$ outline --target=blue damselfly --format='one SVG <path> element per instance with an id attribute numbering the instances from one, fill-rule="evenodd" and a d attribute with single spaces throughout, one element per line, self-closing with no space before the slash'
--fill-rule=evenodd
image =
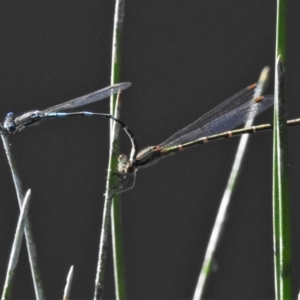
<path id="1" fill-rule="evenodd" d="M 60 117 L 73 116 L 77 113 L 58 113 L 59 111 L 68 110 L 85 105 L 104 99 L 114 94 L 116 94 L 127 88 L 131 86 L 131 83 L 127 82 L 121 83 L 115 84 L 94 92 L 71 100 L 51 107 L 42 111 L 37 110 L 28 112 L 16 117 L 12 112 L 7 113 L 6 117 L 3 123 L 4 124 L 0 124 L 0 133 L 6 135 L 15 133 L 22 130 L 29 125 L 36 124 L 41 121 L 45 119 Z M 112 118 L 112 116 L 103 113 L 103 117 Z M 83 112 L 79 112 L 78 115 L 83 115 Z M 93 113 L 88 113 L 87 116 L 89 116 Z"/>
<path id="2" fill-rule="evenodd" d="M 136 148 L 135 139 L 133 135 L 124 123 L 119 120 L 110 114 L 88 112 L 86 111 L 65 113 L 67 112 L 60 112 L 63 110 L 67 110 L 75 108 L 95 102 L 106 98 L 112 95 L 119 93 L 132 85 L 129 82 L 117 83 L 94 92 L 68 101 L 51 107 L 42 111 L 37 110 L 28 112 L 16 117 L 12 112 L 7 113 L 6 117 L 3 123 L 4 124 L 0 124 L 0 134 L 7 135 L 13 134 L 22 130 L 28 126 L 38 123 L 43 120 L 48 119 L 63 117 L 78 116 L 86 116 L 90 117 L 92 116 L 99 117 L 108 118 L 113 120 L 120 125 L 128 136 L 132 144 L 132 148 L 135 149 Z"/>

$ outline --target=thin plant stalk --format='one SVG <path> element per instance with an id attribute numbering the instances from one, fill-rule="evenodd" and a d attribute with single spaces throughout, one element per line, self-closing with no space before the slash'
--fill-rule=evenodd
<path id="1" fill-rule="evenodd" d="M 70 300 L 70 296 L 71 288 L 73 277 L 73 272 L 74 268 L 72 265 L 69 271 L 67 276 L 66 283 L 64 290 L 63 300 Z"/>
<path id="2" fill-rule="evenodd" d="M 284 72 L 282 62 L 279 57 L 276 64 L 275 81 L 274 110 L 274 123 L 273 146 L 273 237 L 275 277 L 274 275 L 275 285 L 275 291 L 276 299 L 280 300 L 287 299 L 292 299 L 291 282 L 291 252 L 290 203 L 289 180 L 288 155 L 287 142 L 287 136 L 286 119 L 284 109 Z"/>
<path id="3" fill-rule="evenodd" d="M 119 195 L 115 195 L 113 199 L 111 213 L 111 222 L 112 242 L 113 260 L 114 268 L 115 290 L 116 295 L 116 299 L 126 299 L 126 291 L 125 272 L 123 256 L 123 249 L 122 226 L 122 219 L 121 204 L 121 200 Z M 119 119 L 120 113 L 121 95 L 118 96 L 115 107 L 115 112 L 114 116 Z M 115 122 L 113 125 L 113 131 L 118 130 L 118 126 Z M 118 183 L 113 182 L 114 185 L 117 185 Z M 117 166 L 114 166 L 115 170 Z"/>
<path id="4" fill-rule="evenodd" d="M 120 209 L 120 203 L 116 195 L 112 196 L 110 192 L 111 188 L 118 185 L 117 178 L 113 174 L 114 170 L 116 170 L 118 162 L 118 126 L 115 126 L 111 121 L 110 147 L 105 199 L 101 231 L 99 251 L 94 298 L 94 300 L 100 299 L 102 295 L 104 286 L 105 269 L 108 246 L 109 224 L 110 226 L 111 217 L 113 218 L 112 235 L 115 285 L 116 299 L 126 299 L 124 268 L 122 256 L 122 243 L 120 223 L 121 216 L 119 215 Z M 113 32 L 112 55 L 111 84 L 115 83 L 120 81 L 120 51 L 122 32 L 122 28 L 124 17 L 124 8 L 125 4 L 124 0 L 116 0 L 115 8 Z M 111 96 L 110 113 L 120 112 L 119 101 L 116 103 L 116 96 Z"/>
<path id="5" fill-rule="evenodd" d="M 111 222 L 113 261 L 114 269 L 115 289 L 116 299 L 126 299 L 126 290 L 125 271 L 123 255 L 122 221 L 121 204 L 120 195 L 115 195 L 112 201 Z M 116 0 L 115 7 L 114 26 L 112 50 L 111 75 L 111 84 L 116 83 L 121 81 L 121 51 L 122 31 L 125 14 L 125 0 Z M 109 170 L 110 183 L 114 186 L 118 184 L 116 176 L 112 176 L 111 170 L 117 170 L 119 152 L 118 127 L 114 121 L 112 129 L 111 144 L 113 148 L 111 164 Z M 116 118 L 120 118 L 120 103 L 121 105 L 120 97 L 111 97 L 110 110 L 111 114 L 113 113 Z"/>
<path id="6" fill-rule="evenodd" d="M 31 193 L 31 190 L 28 190 L 26 194 L 21 208 L 14 239 L 11 252 L 8 266 L 1 300 L 5 300 L 10 299 L 11 290 L 12 290 L 14 276 L 15 274 L 15 270 L 17 266 L 20 250 L 22 241 L 25 222 L 26 219 L 29 206 L 29 202 Z"/>
<path id="7" fill-rule="evenodd" d="M 39 269 L 37 259 L 37 255 L 36 248 L 34 240 L 32 233 L 30 222 L 28 217 L 26 217 L 25 222 L 25 226 L 24 230 L 26 243 L 29 259 L 30 267 L 32 275 L 33 281 L 34 286 L 35 296 L 37 300 L 42 300 L 45 298 Z M 18 174 L 16 166 L 13 158 L 7 136 L 1 135 L 2 140 L 10 168 L 18 200 L 19 205 L 20 209 L 22 207 L 23 197 L 22 186 L 20 177 Z"/>
<path id="8" fill-rule="evenodd" d="M 231 200 L 232 193 L 233 193 L 236 182 L 245 153 L 249 137 L 249 134 L 245 134 L 241 137 L 240 141 L 232 168 L 222 199 L 220 205 L 210 238 L 206 251 L 202 267 L 194 293 L 193 300 L 197 300 L 202 299 L 205 290 L 205 286 L 208 280 L 212 270 L 212 266 L 215 254 L 221 235 L 227 215 L 228 210 Z M 265 67 L 262 71 L 259 79 L 255 93 L 254 98 L 261 96 L 265 88 L 264 84 L 267 80 L 269 72 L 269 68 Z M 253 119 L 248 121 L 245 125 L 245 127 L 252 127 Z"/>
<path id="9" fill-rule="evenodd" d="M 273 148 L 273 237 L 274 259 L 274 267 L 275 293 L 276 299 L 292 299 L 291 278 L 291 253 L 290 202 L 289 179 L 288 156 L 287 138 L 286 117 L 284 109 L 285 105 L 285 92 L 284 63 L 286 59 L 286 37 L 286 0 L 277 0 L 276 40 L 275 84 L 274 99 L 274 117 Z"/>
<path id="10" fill-rule="evenodd" d="M 275 80 L 274 103 L 274 113 L 273 152 L 273 240 L 275 295 L 276 299 L 292 299 L 291 276 L 291 236 L 290 203 L 288 159 L 287 138 L 286 117 L 284 109 L 286 104 L 285 99 L 284 64 L 286 60 L 286 0 L 277 0 L 276 40 L 276 46 L 275 55 L 276 59 L 275 66 Z"/>

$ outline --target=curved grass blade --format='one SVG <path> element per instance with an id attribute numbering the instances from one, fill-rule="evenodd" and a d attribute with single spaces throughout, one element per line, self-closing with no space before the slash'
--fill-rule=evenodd
<path id="1" fill-rule="evenodd" d="M 28 210 L 31 193 L 31 190 L 29 189 L 26 194 L 21 208 L 17 226 L 15 235 L 10 256 L 9 262 L 6 274 L 6 278 L 5 281 L 1 300 L 6 300 L 10 298 L 15 272 L 17 265 L 21 246 L 23 235 L 24 228 Z"/>
<path id="2" fill-rule="evenodd" d="M 196 288 L 194 293 L 193 300 L 202 299 L 206 283 L 211 273 L 211 268 L 213 264 L 214 256 L 216 249 L 218 245 L 227 215 L 227 213 L 231 199 L 231 195 L 234 190 L 235 185 L 246 149 L 249 137 L 249 134 L 244 134 L 241 138 L 236 154 L 235 158 L 226 188 L 223 195 L 217 215 L 210 238 L 206 251 L 203 264 L 201 269 Z M 261 96 L 265 88 L 269 72 L 269 68 L 265 67 L 262 71 L 255 91 L 254 98 Z M 250 119 L 245 125 L 245 127 L 249 127 L 253 124 L 253 119 Z"/>
<path id="3" fill-rule="evenodd" d="M 64 291 L 63 300 L 69 300 L 70 298 L 71 287 L 73 278 L 73 271 L 74 269 L 72 265 L 68 273 L 65 287 Z"/>
<path id="4" fill-rule="evenodd" d="M 24 230 L 26 243 L 29 259 L 30 267 L 32 275 L 36 299 L 41 300 L 45 298 L 41 279 L 39 267 L 37 261 L 37 254 L 36 249 L 35 242 L 33 238 L 31 227 L 28 216 L 25 221 L 25 228 Z M 18 174 L 16 166 L 12 156 L 10 146 L 8 141 L 8 137 L 1 135 L 2 140 L 10 168 L 15 188 L 17 195 L 19 206 L 21 209 L 23 200 L 23 195 L 21 183 L 21 180 Z"/>

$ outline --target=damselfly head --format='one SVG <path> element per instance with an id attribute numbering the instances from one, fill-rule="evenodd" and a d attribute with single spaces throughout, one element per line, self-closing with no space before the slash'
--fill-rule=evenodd
<path id="1" fill-rule="evenodd" d="M 126 172 L 126 170 L 128 163 L 128 156 L 124 154 L 120 154 L 122 155 L 119 155 L 118 160 L 118 170 L 121 174 Z"/>
<path id="2" fill-rule="evenodd" d="M 128 160 L 128 156 L 124 154 L 120 154 L 122 155 L 119 155 L 118 159 L 119 163 L 126 164 L 127 164 Z"/>
<path id="3" fill-rule="evenodd" d="M 9 114 L 8 112 L 4 121 L 3 127 L 8 133 L 12 133 L 16 131 L 17 127 L 14 120 L 15 120 L 15 116 L 13 112 L 9 112 Z"/>
<path id="4" fill-rule="evenodd" d="M 118 158 L 118 172 L 122 175 L 132 173 L 134 172 L 135 168 L 132 161 L 130 160 L 128 160 L 128 156 L 124 154 L 121 154 Z"/>

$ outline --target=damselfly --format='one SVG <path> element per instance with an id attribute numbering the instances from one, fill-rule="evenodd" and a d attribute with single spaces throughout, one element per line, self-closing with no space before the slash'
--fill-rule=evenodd
<path id="1" fill-rule="evenodd" d="M 10 112 L 7 114 L 3 124 L 0 124 L 0 133 L 6 135 L 12 134 L 22 130 L 26 127 L 32 124 L 36 124 L 41 121 L 45 119 L 61 117 L 73 116 L 77 115 L 86 116 L 97 116 L 112 119 L 118 123 L 123 127 L 125 126 L 124 124 L 109 114 L 105 114 L 88 112 L 80 112 L 66 113 L 60 111 L 71 109 L 99 101 L 130 87 L 131 83 L 127 82 L 115 84 L 94 92 L 51 107 L 42 111 L 37 110 L 28 112 L 20 116 L 15 117 L 14 113 Z"/>
<path id="2" fill-rule="evenodd" d="M 257 83 L 249 86 L 233 96 L 191 124 L 179 131 L 157 146 L 149 146 L 138 153 L 137 148 L 133 149 L 129 158 L 124 154 L 119 155 L 118 173 L 116 174 L 120 180 L 120 185 L 112 190 L 112 195 L 133 188 L 136 180 L 136 176 L 138 169 L 150 165 L 163 157 L 175 152 L 183 150 L 187 148 L 214 140 L 236 136 L 243 134 L 273 129 L 273 124 L 266 124 L 229 131 L 247 122 L 273 105 L 273 95 L 261 96 L 257 96 L 257 90 L 262 88 L 263 83 L 261 80 Z M 299 119 L 289 120 L 286 125 L 296 125 L 300 124 L 300 117 Z"/>
<path id="3" fill-rule="evenodd" d="M 92 103 L 106 98 L 110 96 L 118 93 L 132 85 L 128 82 L 121 83 L 115 84 L 89 94 L 82 96 L 54 106 L 42 111 L 37 110 L 28 112 L 20 116 L 15 117 L 14 113 L 10 112 L 7 114 L 3 124 L 0 124 L 0 134 L 6 135 L 13 134 L 24 129 L 25 128 L 30 125 L 35 124 L 45 119 L 55 118 L 62 117 L 79 116 L 98 117 L 108 118 L 113 120 L 120 125 L 128 136 L 132 144 L 132 150 L 137 148 L 134 136 L 125 124 L 110 114 L 88 112 L 86 111 L 65 113 L 67 112 L 60 112 L 63 110 L 67 110 L 71 109 Z"/>

